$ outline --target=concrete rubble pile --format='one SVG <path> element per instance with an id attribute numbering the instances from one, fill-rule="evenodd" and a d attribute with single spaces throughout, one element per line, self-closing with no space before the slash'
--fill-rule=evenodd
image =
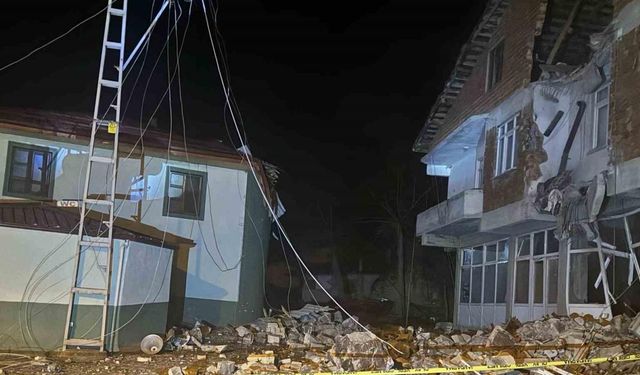
<path id="1" fill-rule="evenodd" d="M 259 318 L 250 324 L 236 327 L 216 327 L 203 321 L 198 322 L 192 327 L 174 327 L 167 334 L 164 350 L 169 351 L 191 350 L 218 353 L 221 359 L 225 359 L 228 353 L 242 351 L 247 353 L 246 361 L 242 363 L 224 360 L 208 368 L 208 372 L 226 375 L 234 373 L 249 374 L 272 372 L 293 372 L 372 370 L 388 370 L 394 366 L 394 362 L 387 349 L 375 336 L 362 330 L 356 322 L 357 317 L 344 319 L 341 312 L 323 306 L 307 305 L 302 309 L 288 312 L 276 317 L 271 316 Z"/>
<path id="2" fill-rule="evenodd" d="M 302 309 L 260 318 L 250 324 L 236 327 L 217 327 L 202 321 L 192 327 L 174 328 L 168 332 L 164 350 L 209 352 L 217 356 L 216 363 L 207 368 L 207 373 L 216 374 L 298 373 L 325 371 L 337 372 L 348 371 L 470 366 L 481 365 L 510 365 L 518 363 L 557 360 L 578 360 L 640 353 L 640 314 L 632 319 L 621 315 L 609 320 L 597 319 L 587 316 L 558 317 L 554 316 L 523 324 L 514 319 L 505 325 L 472 332 L 454 330 L 451 323 L 440 323 L 431 331 L 410 327 L 401 327 L 372 331 L 394 347 L 383 343 L 370 333 L 365 331 L 352 318 L 344 319 L 342 314 L 327 307 L 308 305 Z M 581 368 L 582 373 L 629 373 L 640 372 L 640 362 L 619 362 L 596 365 L 587 364 Z"/>

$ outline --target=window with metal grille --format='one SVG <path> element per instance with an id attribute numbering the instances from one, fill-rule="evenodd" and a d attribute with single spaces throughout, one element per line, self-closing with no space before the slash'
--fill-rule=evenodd
<path id="1" fill-rule="evenodd" d="M 504 47 L 504 39 L 494 47 L 488 54 L 487 69 L 486 87 L 486 91 L 488 91 L 495 87 L 501 80 L 502 76 L 503 63 Z"/>
<path id="2" fill-rule="evenodd" d="M 194 171 L 170 167 L 167 172 L 165 193 L 164 200 L 163 215 L 173 217 L 202 220 L 204 219 L 204 204 L 206 200 L 206 190 L 207 176 L 206 172 Z"/>
<path id="3" fill-rule="evenodd" d="M 508 121 L 497 127 L 496 150 L 496 168 L 495 175 L 497 176 L 515 167 L 516 153 L 516 125 L 518 116 L 516 115 Z"/>
<path id="4" fill-rule="evenodd" d="M 53 193 L 54 171 L 54 152 L 49 148 L 19 143 L 9 142 L 7 161 L 4 186 L 4 195 L 31 198 L 52 198 Z"/>

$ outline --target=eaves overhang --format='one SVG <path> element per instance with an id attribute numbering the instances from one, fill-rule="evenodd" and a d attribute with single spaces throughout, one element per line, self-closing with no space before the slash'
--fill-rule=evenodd
<path id="1" fill-rule="evenodd" d="M 414 152 L 428 152 L 434 139 L 444 124 L 451 108 L 456 100 L 467 80 L 487 49 L 511 0 L 490 0 L 480 21 L 473 31 L 467 43 L 462 47 L 452 72 L 443 90 L 431 108 L 424 125 L 414 143 L 413 148 Z"/>

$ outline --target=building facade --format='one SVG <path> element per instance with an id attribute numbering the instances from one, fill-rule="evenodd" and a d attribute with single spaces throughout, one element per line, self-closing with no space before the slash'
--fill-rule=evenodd
<path id="1" fill-rule="evenodd" d="M 107 348 L 113 350 L 137 347 L 141 338 L 150 333 L 164 333 L 167 326 L 204 319 L 214 324 L 245 323 L 262 315 L 264 292 L 264 262 L 270 236 L 271 218 L 258 187 L 272 197 L 273 183 L 267 177 L 264 163 L 254 158 L 261 186 L 256 183 L 245 160 L 234 150 L 219 143 L 187 140 L 151 129 L 140 139 L 140 129 L 121 126 L 116 199 L 115 238 L 109 309 Z M 73 257 L 76 250 L 79 210 L 75 204 L 82 197 L 91 119 L 81 116 L 28 110 L 0 110 L 0 182 L 2 186 L 0 230 L 2 240 L 0 270 L 3 280 L 0 290 L 0 345 L 6 349 L 55 349 L 61 346 L 73 273 Z M 95 338 L 99 331 L 98 320 L 102 307 L 100 298 L 83 297 L 77 315 L 80 319 L 73 327 L 77 337 Z M 106 281 L 106 251 L 89 250 L 82 253 L 80 268 L 84 286 Z M 89 194 L 97 199 L 107 193 L 106 179 L 110 174 L 108 165 L 94 167 Z M 98 212 L 93 212 L 88 231 L 105 223 Z"/>
<path id="2" fill-rule="evenodd" d="M 424 154 L 427 175 L 448 177 L 448 199 L 425 211 L 417 217 L 417 234 L 425 245 L 455 249 L 457 255 L 455 324 L 466 328 L 502 323 L 512 317 L 527 321 L 552 313 L 608 315 L 625 312 L 640 302 L 638 254 L 640 226 L 640 118 L 638 48 L 640 1 L 552 0 L 491 0 L 467 44 L 463 47 L 450 79 L 434 105 L 413 149 Z"/>

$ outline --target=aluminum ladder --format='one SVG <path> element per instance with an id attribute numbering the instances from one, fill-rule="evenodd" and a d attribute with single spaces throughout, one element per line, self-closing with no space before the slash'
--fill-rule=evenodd
<path id="1" fill-rule="evenodd" d="M 69 301 L 63 340 L 62 350 L 74 348 L 89 348 L 104 351 L 107 321 L 110 282 L 112 270 L 113 242 L 113 230 L 115 203 L 121 95 L 124 66 L 124 50 L 126 30 L 127 0 L 108 0 L 106 18 L 97 86 L 84 189 L 80 209 L 81 214 L 78 226 L 78 239 L 74 262 L 73 281 L 69 294 Z M 78 316 L 78 308 L 81 296 L 100 299 L 102 306 L 102 313 L 94 325 L 100 324 L 100 337 L 76 337 L 85 334 L 76 331 L 75 323 Z M 98 287 L 83 286 L 84 276 L 81 269 L 82 252 L 104 251 L 106 255 L 105 285 Z M 106 168 L 106 174 L 112 176 L 105 184 L 105 175 L 92 177 L 92 170 L 99 164 Z M 100 215 L 99 225 L 89 229 L 87 225 L 88 216 L 92 211 Z M 90 196 L 90 187 L 99 187 L 105 185 L 104 193 Z M 102 156 L 96 154 L 96 140 L 97 136 L 101 142 Z M 104 146 L 109 148 L 105 154 Z M 116 2 L 120 3 L 119 7 L 115 6 Z M 109 220 L 101 220 L 107 216 Z"/>

